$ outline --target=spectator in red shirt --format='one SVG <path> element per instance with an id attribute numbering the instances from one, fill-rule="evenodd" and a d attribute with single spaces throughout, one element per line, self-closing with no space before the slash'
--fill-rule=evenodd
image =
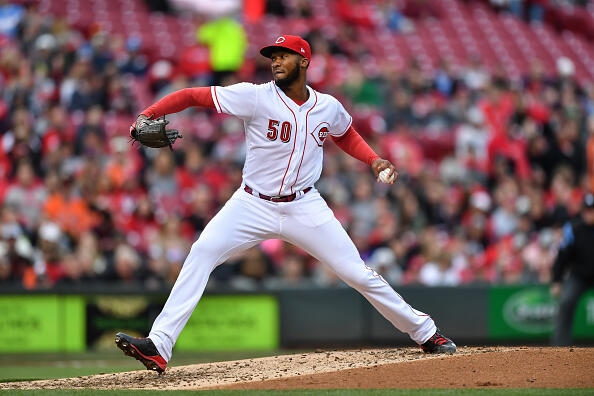
<path id="1" fill-rule="evenodd" d="M 530 177 L 531 168 L 526 153 L 526 142 L 521 135 L 521 130 L 518 125 L 510 124 L 503 134 L 498 134 L 493 137 L 488 146 L 488 158 L 490 167 L 491 175 L 497 177 L 497 172 L 500 171 L 506 174 L 510 173 L 524 180 Z M 511 164 L 511 170 L 509 167 Z"/>

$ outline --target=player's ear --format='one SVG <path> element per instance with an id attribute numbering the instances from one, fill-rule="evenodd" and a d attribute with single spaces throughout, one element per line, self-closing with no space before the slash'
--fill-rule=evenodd
<path id="1" fill-rule="evenodd" d="M 308 68 L 309 64 L 309 60 L 307 58 L 303 57 L 301 57 L 301 66 L 304 68 Z"/>

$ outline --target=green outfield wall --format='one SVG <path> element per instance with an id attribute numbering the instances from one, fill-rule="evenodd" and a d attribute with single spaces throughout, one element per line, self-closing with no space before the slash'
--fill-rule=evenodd
<path id="1" fill-rule="evenodd" d="M 34 295 L 0 295 L 0 352 L 28 352 L 81 351 L 86 348 L 85 333 L 86 325 L 85 298 L 80 296 Z"/>
<path id="2" fill-rule="evenodd" d="M 301 288 L 247 292 L 228 290 L 205 295 L 182 332 L 176 346 L 176 350 L 272 350 L 281 347 L 314 347 L 376 345 L 411 345 L 407 335 L 398 332 L 357 293 L 348 287 L 330 288 Z M 70 352 L 94 349 L 113 348 L 113 336 L 118 330 L 139 336 L 146 335 L 166 300 L 168 290 L 148 292 L 140 289 L 103 286 L 99 288 L 88 287 L 83 290 L 63 289 L 59 293 L 34 292 L 12 289 L 0 291 L 0 353 L 43 352 Z M 546 345 L 552 333 L 558 301 L 550 297 L 547 286 L 528 286 L 461 287 L 449 288 L 400 287 L 398 291 L 410 305 L 431 315 L 442 329 L 461 345 L 470 344 L 532 343 Z M 574 338 L 577 343 L 594 343 L 594 289 L 580 299 L 574 322 Z"/>

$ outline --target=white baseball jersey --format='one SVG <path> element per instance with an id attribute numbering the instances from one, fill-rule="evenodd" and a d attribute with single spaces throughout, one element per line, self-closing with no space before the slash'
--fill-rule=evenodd
<path id="1" fill-rule="evenodd" d="M 277 195 L 288 195 L 312 187 L 322 173 L 323 145 L 328 135 L 340 136 L 348 130 L 352 122 L 352 118 L 337 99 L 331 96 L 317 92 L 308 86 L 309 98 L 303 105 L 299 106 L 271 81 L 260 85 L 241 83 L 225 87 L 211 87 L 211 94 L 218 112 L 236 116 L 244 121 L 247 151 L 243 174 L 244 183 L 261 193 L 272 196 Z"/>

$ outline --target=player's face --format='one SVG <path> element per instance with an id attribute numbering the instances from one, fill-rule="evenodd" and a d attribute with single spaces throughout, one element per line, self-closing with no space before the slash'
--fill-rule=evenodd
<path id="1" fill-rule="evenodd" d="M 276 51 L 271 54 L 271 65 L 273 77 L 277 85 L 281 87 L 290 85 L 298 79 L 301 71 L 301 56 L 289 51 L 284 51 Z"/>

